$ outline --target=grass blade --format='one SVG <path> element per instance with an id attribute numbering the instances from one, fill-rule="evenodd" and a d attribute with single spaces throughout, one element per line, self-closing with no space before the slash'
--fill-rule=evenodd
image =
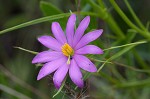
<path id="1" fill-rule="evenodd" d="M 5 33 L 8 32 L 19 29 L 25 27 L 29 26 L 40 23 L 48 21 L 62 18 L 67 17 L 71 14 L 69 13 L 62 13 L 64 14 L 59 14 L 51 16 L 44 17 L 37 19 L 27 22 L 20 24 L 10 28 L 0 31 L 0 35 Z"/>
<path id="2" fill-rule="evenodd" d="M 15 90 L 4 85 L 0 84 L 0 90 L 1 90 L 10 94 L 14 96 L 19 98 L 20 99 L 32 99 L 30 97 L 26 96 L 23 94 L 19 92 L 18 92 Z"/>

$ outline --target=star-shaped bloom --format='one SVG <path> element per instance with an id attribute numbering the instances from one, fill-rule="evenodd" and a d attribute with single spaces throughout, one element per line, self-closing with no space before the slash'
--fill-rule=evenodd
<path id="1" fill-rule="evenodd" d="M 54 38 L 51 36 L 46 35 L 38 38 L 38 41 L 45 46 L 51 50 L 44 51 L 37 54 L 32 61 L 32 63 L 44 63 L 43 67 L 41 68 L 37 77 L 37 80 L 39 80 L 44 77 L 50 74 L 55 71 L 53 78 L 53 81 L 56 88 L 59 89 L 67 73 L 69 72 L 69 75 L 71 79 L 78 87 L 82 88 L 84 85 L 83 77 L 81 72 L 80 68 L 86 71 L 91 72 L 96 72 L 97 70 L 96 66 L 86 57 L 83 55 L 90 54 L 101 54 L 104 52 L 100 48 L 94 45 L 86 45 L 95 40 L 102 34 L 103 30 L 101 29 L 92 31 L 84 35 L 83 35 L 90 22 L 90 17 L 88 16 L 85 17 L 81 22 L 75 32 L 75 28 L 76 16 L 77 15 L 73 14 L 69 17 L 66 28 L 66 33 L 64 33 L 59 23 L 57 22 L 53 22 L 51 27 Z"/>

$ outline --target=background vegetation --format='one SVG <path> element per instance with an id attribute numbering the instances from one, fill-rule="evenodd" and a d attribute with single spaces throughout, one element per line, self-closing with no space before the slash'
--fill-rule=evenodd
<path id="1" fill-rule="evenodd" d="M 150 38 L 149 26 L 150 12 L 149 14 L 150 6 L 150 0 L 81 0 L 43 0 L 45 1 L 37 0 L 0 0 L 0 99 L 50 99 L 54 96 L 55 99 L 73 99 L 71 98 L 80 99 L 149 99 L 150 97 L 150 42 L 149 44 Z M 85 87 L 82 89 L 74 88 L 76 87 L 71 81 L 69 76 L 63 86 L 63 88 L 59 91 L 55 89 L 52 80 L 52 74 L 39 81 L 36 80 L 36 77 L 41 66 L 31 64 L 31 61 L 35 55 L 18 49 L 13 46 L 18 46 L 26 49 L 39 52 L 47 49 L 42 46 L 36 39 L 38 36 L 46 34 L 51 36 L 51 22 L 55 21 L 59 21 L 64 30 L 65 30 L 67 19 L 70 14 L 70 10 L 78 15 L 77 25 L 86 15 L 90 15 L 91 19 L 90 25 L 86 31 L 86 33 L 94 29 L 104 29 L 103 35 L 97 40 L 92 43 L 104 49 L 105 54 L 101 55 L 87 55 L 96 65 L 98 69 L 98 73 L 88 73 L 83 71 L 85 83 Z"/>

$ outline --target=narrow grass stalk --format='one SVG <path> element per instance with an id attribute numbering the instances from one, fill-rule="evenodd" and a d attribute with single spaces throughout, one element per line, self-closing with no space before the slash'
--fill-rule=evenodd
<path id="1" fill-rule="evenodd" d="M 19 49 L 26 52 L 33 54 L 35 54 L 35 55 L 39 53 L 34 51 L 33 51 L 20 47 L 15 47 L 13 48 Z"/>
<path id="2" fill-rule="evenodd" d="M 40 23 L 48 21 L 62 18 L 67 17 L 71 14 L 69 13 L 62 13 L 64 14 L 59 14 L 51 16 L 44 17 L 37 19 L 27 22 L 20 24 L 10 28 L 0 31 L 0 35 L 5 33 L 8 32 L 19 29 L 25 27 L 29 26 Z"/>
<path id="3" fill-rule="evenodd" d="M 106 62 L 102 64 L 99 68 L 97 72 L 100 72 L 101 70 L 105 65 L 107 63 L 110 61 L 111 61 L 117 58 L 125 53 L 135 46 L 136 45 L 132 45 L 130 46 L 125 48 L 118 52 L 114 55 L 108 59 L 107 58 Z"/>
<path id="4" fill-rule="evenodd" d="M 121 17 L 130 27 L 134 29 L 143 36 L 149 40 L 150 40 L 150 33 L 146 31 L 146 32 L 140 29 L 129 20 L 128 18 L 119 7 L 114 0 L 110 0 L 110 2 L 115 9 Z"/>
<path id="5" fill-rule="evenodd" d="M 36 95 L 41 98 L 48 99 L 49 99 L 48 96 L 37 89 L 33 87 L 24 81 L 22 81 L 22 80 L 18 78 L 5 68 L 4 67 L 4 66 L 0 64 L 0 69 L 3 74 L 15 83 L 23 87 L 24 88 L 28 89 L 30 91 Z M 22 98 L 21 97 L 21 99 L 22 99 Z"/>
<path id="6" fill-rule="evenodd" d="M 125 37 L 124 33 L 122 31 L 119 26 L 118 26 L 116 22 L 113 18 L 109 13 L 107 10 L 107 9 L 104 4 L 100 4 L 104 6 L 100 6 L 95 3 L 91 0 L 87 0 L 88 3 L 92 6 L 95 11 L 96 14 L 99 15 L 100 18 L 106 21 L 109 26 L 114 33 L 120 38 L 118 39 L 124 39 Z"/>
<path id="7" fill-rule="evenodd" d="M 14 96 L 20 99 L 31 99 L 31 98 L 15 90 L 4 85 L 0 84 L 0 90 L 1 90 L 8 93 L 9 94 Z"/>
<path id="8" fill-rule="evenodd" d="M 140 42 L 136 42 L 123 45 L 119 46 L 116 46 L 105 49 L 102 50 L 104 51 L 114 49 L 124 47 L 134 45 L 145 43 L 147 43 L 147 41 L 138 41 Z"/>
<path id="9" fill-rule="evenodd" d="M 139 26 L 139 27 L 145 31 L 146 31 L 146 29 L 137 16 L 130 5 L 128 1 L 129 0 L 124 0 L 125 3 L 131 14 L 135 21 Z"/>

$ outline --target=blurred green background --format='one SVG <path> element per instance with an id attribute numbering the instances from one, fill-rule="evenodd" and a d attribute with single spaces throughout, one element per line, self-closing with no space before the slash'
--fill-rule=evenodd
<path id="1" fill-rule="evenodd" d="M 83 74 L 86 75 L 85 83 L 85 87 L 82 89 L 74 89 L 75 85 L 70 81 L 69 76 L 64 87 L 61 91 L 54 99 L 150 99 L 150 45 L 149 41 L 150 35 L 149 29 L 150 15 L 150 0 L 128 0 L 131 6 L 143 25 L 142 25 L 133 17 L 126 4 L 126 0 L 115 0 L 116 3 L 130 20 L 137 28 L 131 25 L 123 16 L 119 15 L 114 6 L 113 0 L 47 0 L 43 1 L 39 0 L 0 0 L 0 31 L 13 26 L 42 17 L 47 16 L 51 16 L 56 15 L 62 13 L 69 13 L 69 11 L 76 12 L 78 17 L 77 24 L 87 15 L 90 15 L 91 19 L 91 23 L 85 33 L 93 29 L 98 29 L 103 28 L 104 32 L 102 36 L 97 40 L 92 43 L 104 49 L 115 46 L 126 44 L 137 41 L 142 40 L 146 41 L 147 43 L 136 46 L 129 46 L 123 47 L 116 49 L 110 50 L 106 50 L 103 55 L 87 55 L 96 64 L 97 68 L 99 68 L 104 65 L 102 61 L 106 62 L 107 60 L 113 63 L 106 63 L 102 70 L 97 73 L 87 73 L 83 70 Z M 39 52 L 47 49 L 40 44 L 37 40 L 37 37 L 44 34 L 51 35 L 51 22 L 55 21 L 59 21 L 64 30 L 68 17 L 63 17 L 65 18 L 53 20 L 19 29 L 14 30 L 4 34 L 0 34 L 0 99 L 51 99 L 52 97 L 57 91 L 54 87 L 52 79 L 52 75 L 46 77 L 39 81 L 36 80 L 36 77 L 40 68 L 40 67 L 30 63 L 35 55 L 14 48 L 14 46 L 18 46 L 27 49 Z"/>

